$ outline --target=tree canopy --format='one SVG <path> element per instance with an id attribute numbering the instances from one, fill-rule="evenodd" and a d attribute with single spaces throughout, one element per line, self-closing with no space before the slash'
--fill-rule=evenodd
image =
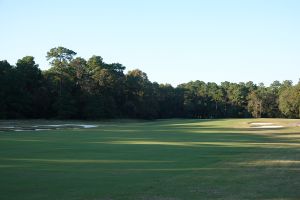
<path id="1" fill-rule="evenodd" d="M 75 51 L 62 47 L 55 47 L 48 52 L 46 57 L 50 62 L 51 67 L 47 70 L 41 71 L 31 55 L 18 60 L 15 66 L 4 60 L 0 62 L 0 118 L 5 119 L 30 118 L 88 119 L 127 118 L 151 119 L 180 117 L 195 118 L 211 118 L 272 117 L 300 118 L 300 83 L 294 84 L 288 80 L 281 82 L 275 80 L 268 88 L 262 84 L 256 84 L 252 82 L 240 83 L 225 82 L 218 84 L 212 82 L 206 83 L 202 81 L 192 81 L 174 87 L 168 84 L 160 84 L 149 80 L 146 73 L 138 69 L 131 70 L 124 74 L 126 67 L 119 63 L 108 64 L 104 62 L 102 57 L 95 55 L 87 60 L 77 56 Z"/>

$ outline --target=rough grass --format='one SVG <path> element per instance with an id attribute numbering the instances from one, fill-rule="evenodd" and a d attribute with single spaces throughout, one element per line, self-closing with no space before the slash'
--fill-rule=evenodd
<path id="1" fill-rule="evenodd" d="M 70 128 L 58 130 L 17 132 L 2 130 L 0 134 L 0 199 L 9 200 L 15 199 L 30 200 L 41 199 L 46 200 L 63 199 L 86 200 L 193 200 L 206 199 L 222 199 L 239 200 L 244 199 L 293 200 L 300 199 L 300 128 L 295 126 L 300 120 L 263 119 L 257 120 L 165 120 L 146 122 L 89 122 L 84 124 L 95 124 L 100 126 L 90 129 L 74 129 Z M 270 122 L 287 127 L 279 129 L 254 129 L 249 126 L 250 122 Z M 18 121 L 17 124 L 39 124 L 41 121 Z M 6 126 L 12 121 L 1 121 L 0 126 Z M 53 124 L 53 122 L 42 122 L 46 124 Z"/>

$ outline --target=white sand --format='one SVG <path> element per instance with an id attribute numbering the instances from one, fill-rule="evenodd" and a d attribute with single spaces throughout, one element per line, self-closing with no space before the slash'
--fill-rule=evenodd
<path id="1" fill-rule="evenodd" d="M 79 125 L 82 126 L 84 128 L 94 128 L 99 126 L 96 125 Z"/>
<path id="2" fill-rule="evenodd" d="M 250 123 L 251 125 L 260 126 L 272 125 L 274 123 Z"/>
<path id="3" fill-rule="evenodd" d="M 249 124 L 252 125 L 249 127 L 254 128 L 283 128 L 284 126 L 277 125 L 273 123 L 267 122 L 254 122 Z"/>
<path id="4" fill-rule="evenodd" d="M 254 123 L 250 123 L 252 129 L 253 128 L 260 129 L 265 129 L 263 128 L 267 129 L 270 129 L 283 128 L 284 126 L 273 124 L 275 123 L 263 122 L 252 122 Z"/>
<path id="5" fill-rule="evenodd" d="M 251 127 L 252 128 L 256 128 L 258 129 L 263 128 L 261 129 L 266 128 L 275 128 L 273 129 L 279 128 L 283 128 L 284 126 L 275 125 L 273 126 L 263 126 Z"/>
<path id="6" fill-rule="evenodd" d="M 84 128 L 92 128 L 99 127 L 97 125 L 93 125 L 79 124 L 62 124 L 58 125 L 39 125 L 42 126 L 57 127 L 72 126 L 78 126 Z"/>
<path id="7" fill-rule="evenodd" d="M 39 125 L 27 126 L 21 127 L 15 126 L 5 127 L 3 128 L 11 129 L 13 131 L 42 131 L 53 130 L 53 129 L 61 127 L 62 128 L 67 127 L 65 128 L 71 127 L 75 129 L 84 128 L 95 128 L 99 126 L 97 125 L 79 124 L 53 124 L 51 125 Z"/>

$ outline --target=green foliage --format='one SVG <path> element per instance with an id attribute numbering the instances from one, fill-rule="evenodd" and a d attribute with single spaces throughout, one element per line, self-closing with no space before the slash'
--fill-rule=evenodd
<path id="1" fill-rule="evenodd" d="M 62 66 L 62 64 L 66 65 L 66 63 L 70 62 L 76 54 L 77 53 L 69 49 L 62 47 L 55 47 L 57 48 L 53 48 L 48 52 L 47 53 L 47 57 L 46 55 L 47 60 L 51 60 L 50 64 L 53 66 Z"/>
<path id="2" fill-rule="evenodd" d="M 12 107 L 14 103 L 16 96 L 16 92 L 17 88 L 13 83 L 15 82 L 16 78 L 14 75 L 13 66 L 11 66 L 5 59 L 4 61 L 0 61 L 0 109 L 0 118 L 10 118 L 12 113 Z"/>
<path id="3" fill-rule="evenodd" d="M 295 86 L 288 86 L 283 89 L 282 90 L 280 94 L 279 101 L 279 106 L 280 110 L 284 115 L 285 116 L 291 118 L 300 118 L 300 85 L 299 83 Z"/>
<path id="4" fill-rule="evenodd" d="M 249 94 L 248 99 L 248 111 L 251 112 L 252 116 L 256 118 L 260 118 L 262 116 L 263 102 L 261 95 L 259 95 L 259 93 L 255 91 L 253 91 Z"/>
<path id="5" fill-rule="evenodd" d="M 86 61 L 83 57 L 75 57 L 77 52 L 63 47 L 56 47 L 47 52 L 47 58 L 50 62 L 51 68 L 42 72 L 31 56 L 24 57 L 17 62 L 16 66 L 12 66 L 5 61 L 0 61 L 0 118 L 50 118 L 73 119 L 139 118 L 146 119 L 185 117 L 192 118 L 207 118 L 278 117 L 299 118 L 299 84 L 295 86 L 288 80 L 283 82 L 275 81 L 267 88 L 263 84 L 257 85 L 252 82 L 242 83 L 236 83 L 224 82 L 219 85 L 213 82 L 193 81 L 179 85 L 175 88 L 168 84 L 164 85 L 149 81 L 146 73 L 138 69 L 132 70 L 124 74 L 125 66 L 119 63 L 108 64 L 104 62 L 102 57 L 94 55 Z"/>

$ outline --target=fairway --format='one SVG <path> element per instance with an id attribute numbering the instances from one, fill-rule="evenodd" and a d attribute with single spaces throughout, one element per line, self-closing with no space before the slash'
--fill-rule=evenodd
<path id="1" fill-rule="evenodd" d="M 219 199 L 238 200 L 242 199 L 293 200 L 300 199 L 300 133 L 299 120 L 275 119 L 230 119 L 202 120 L 175 119 L 171 120 L 143 121 L 123 121 L 101 122 L 97 121 L 81 122 L 54 122 L 66 124 L 73 123 L 95 125 L 88 128 L 68 127 L 59 129 L 37 131 L 33 130 L 19 131 L 7 130 L 3 127 L 7 126 L 8 121 L 1 121 L 0 144 L 0 199 L 7 200 L 66 200 L 182 200 Z M 252 127 L 251 123 L 273 123 L 275 128 L 262 128 Z M 54 123 L 50 121 L 22 121 L 18 123 L 37 125 Z"/>

